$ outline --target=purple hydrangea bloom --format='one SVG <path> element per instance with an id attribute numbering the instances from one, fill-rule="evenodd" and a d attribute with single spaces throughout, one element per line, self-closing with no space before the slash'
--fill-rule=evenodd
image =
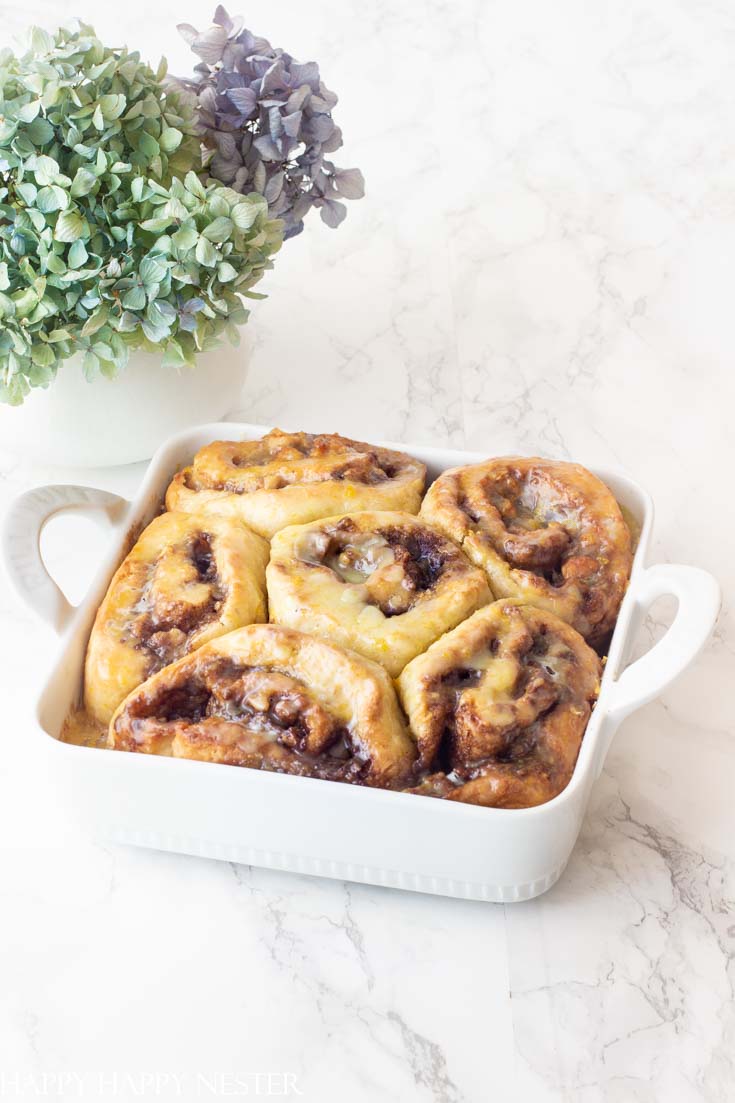
<path id="1" fill-rule="evenodd" d="M 342 134 L 331 116 L 338 97 L 322 83 L 316 62 L 299 63 L 289 54 L 243 28 L 241 19 L 231 17 L 218 5 L 211 28 L 201 33 L 186 23 L 177 28 L 201 60 L 194 70 L 196 77 L 180 82 L 199 96 L 199 120 L 206 149 L 205 165 L 210 175 L 242 193 L 258 192 L 266 198 L 270 217 L 284 220 L 287 239 L 302 231 L 304 218 L 312 206 L 319 208 L 322 220 L 335 229 L 347 215 L 343 199 L 360 199 L 364 194 L 364 179 L 359 169 L 340 169 L 325 157 L 342 147 Z"/>

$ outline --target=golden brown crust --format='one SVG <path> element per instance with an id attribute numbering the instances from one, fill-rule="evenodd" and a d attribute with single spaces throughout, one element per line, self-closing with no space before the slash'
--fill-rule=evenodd
<path id="1" fill-rule="evenodd" d="M 427 645 L 492 598 L 483 572 L 471 565 L 456 544 L 412 515 L 393 511 L 352 513 L 282 530 L 273 538 L 270 561 L 266 572 L 271 620 L 336 642 L 380 663 L 394 676 Z"/>
<path id="2" fill-rule="evenodd" d="M 483 608 L 411 662 L 398 679 L 399 694 L 419 748 L 418 768 L 428 772 L 412 792 L 489 806 L 520 808 L 545 803 L 564 789 L 571 778 L 584 731 L 598 693 L 601 668 L 598 657 L 573 628 L 550 613 L 519 602 L 501 600 Z"/>
<path id="3" fill-rule="evenodd" d="M 85 705 L 91 717 L 106 726 L 123 697 L 152 673 L 218 635 L 254 621 L 266 621 L 265 570 L 269 546 L 237 519 L 192 513 L 163 513 L 150 523 L 118 569 L 99 608 L 90 637 L 85 664 Z"/>
<path id="4" fill-rule="evenodd" d="M 381 787 L 395 787 L 409 777 L 416 750 L 405 725 L 391 681 L 382 668 L 339 647 L 280 626 L 252 625 L 217 639 L 154 675 L 123 702 L 110 723 L 108 745 L 115 749 L 188 758 Z"/>
<path id="5" fill-rule="evenodd" d="M 425 465 L 403 453 L 359 442 L 334 434 L 285 433 L 276 428 L 260 440 L 238 442 L 218 441 L 198 451 L 191 465 L 175 476 L 166 494 L 166 508 L 181 510 L 204 509 L 241 517 L 253 530 L 268 538 L 287 525 L 302 523 L 343 512 L 366 509 L 397 509 L 418 513 L 425 480 Z"/>
<path id="6" fill-rule="evenodd" d="M 630 574 L 632 560 L 630 535 L 618 505 L 608 488 L 586 469 L 576 464 L 535 458 L 509 457 L 447 471 L 429 488 L 419 514 L 460 544 L 472 562 L 486 570 L 494 597 L 521 598 L 550 611 L 570 623 L 593 645 L 599 645 L 613 628 Z"/>

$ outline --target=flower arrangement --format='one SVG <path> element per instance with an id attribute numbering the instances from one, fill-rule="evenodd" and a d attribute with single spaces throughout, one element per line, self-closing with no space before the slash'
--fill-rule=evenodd
<path id="1" fill-rule="evenodd" d="M 169 78 L 163 60 L 155 73 L 134 51 L 105 48 L 89 25 L 79 23 L 51 34 L 34 27 L 28 52 L 19 58 L 7 50 L 0 52 L 0 400 L 19 405 L 32 387 L 49 385 L 62 362 L 79 352 L 87 379 L 117 374 L 134 348 L 162 353 L 164 366 L 194 364 L 197 353 L 215 346 L 224 335 L 237 343 L 239 326 L 248 319 L 242 298 L 263 298 L 254 291 L 284 237 L 300 230 L 306 210 L 315 205 L 330 226 L 342 220 L 336 195 L 361 195 L 361 176 L 335 169 L 323 156 L 341 143 L 329 111 L 336 99 L 323 88 L 315 66 L 299 66 L 289 56 L 236 29 L 222 9 L 217 9 L 215 29 L 191 40 L 206 69 L 193 82 Z M 233 118 L 219 110 L 220 85 L 254 97 L 251 111 L 241 96 Z M 267 124 L 269 145 L 260 142 Z M 222 45 L 215 59 L 214 39 Z"/>

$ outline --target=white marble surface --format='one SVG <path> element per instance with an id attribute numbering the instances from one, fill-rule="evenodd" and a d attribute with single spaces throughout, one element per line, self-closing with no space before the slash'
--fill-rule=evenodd
<path id="1" fill-rule="evenodd" d="M 733 744 L 733 517 L 731 496 L 735 255 L 735 9 L 720 0 L 619 1 L 543 0 L 263 3 L 248 4 L 248 23 L 304 57 L 316 57 L 341 99 L 339 117 L 349 141 L 343 162 L 364 168 L 369 192 L 336 234 L 316 225 L 284 250 L 254 316 L 257 348 L 241 407 L 249 420 L 502 451 L 517 449 L 623 466 L 651 489 L 658 506 L 655 558 L 707 566 L 724 584 L 727 605 L 715 637 L 695 669 L 621 728 L 595 792 L 579 843 L 562 882 L 537 901 L 505 908 L 413 896 L 101 845 L 77 835 L 54 800 L 40 793 L 23 735 L 34 685 L 54 643 L 2 589 L 0 663 L 6 701 L 0 786 L 0 1098 L 205 1098 L 290 1092 L 312 1100 L 481 1101 L 730 1101 L 735 1095 Z M 191 0 L 153 3 L 95 4 L 93 18 L 107 37 L 185 61 L 169 29 L 177 20 L 206 23 L 209 7 Z M 81 521 L 78 528 L 49 532 L 49 554 L 72 593 L 79 596 L 102 537 Z M 2 35 L 8 38 L 29 19 L 50 24 L 79 4 L 35 0 L 3 10 Z M 76 477 L 3 457 L 0 498 L 33 484 Z M 86 472 L 82 480 L 130 490 L 140 471 Z"/>

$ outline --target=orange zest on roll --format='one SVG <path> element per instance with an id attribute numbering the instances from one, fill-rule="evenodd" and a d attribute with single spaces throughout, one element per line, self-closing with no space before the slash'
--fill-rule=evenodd
<path id="1" fill-rule="evenodd" d="M 337 642 L 383 665 L 395 677 L 417 653 L 492 598 L 483 572 L 471 564 L 456 544 L 411 514 L 394 511 L 364 511 L 284 529 L 274 537 L 266 575 L 271 620 Z"/>

